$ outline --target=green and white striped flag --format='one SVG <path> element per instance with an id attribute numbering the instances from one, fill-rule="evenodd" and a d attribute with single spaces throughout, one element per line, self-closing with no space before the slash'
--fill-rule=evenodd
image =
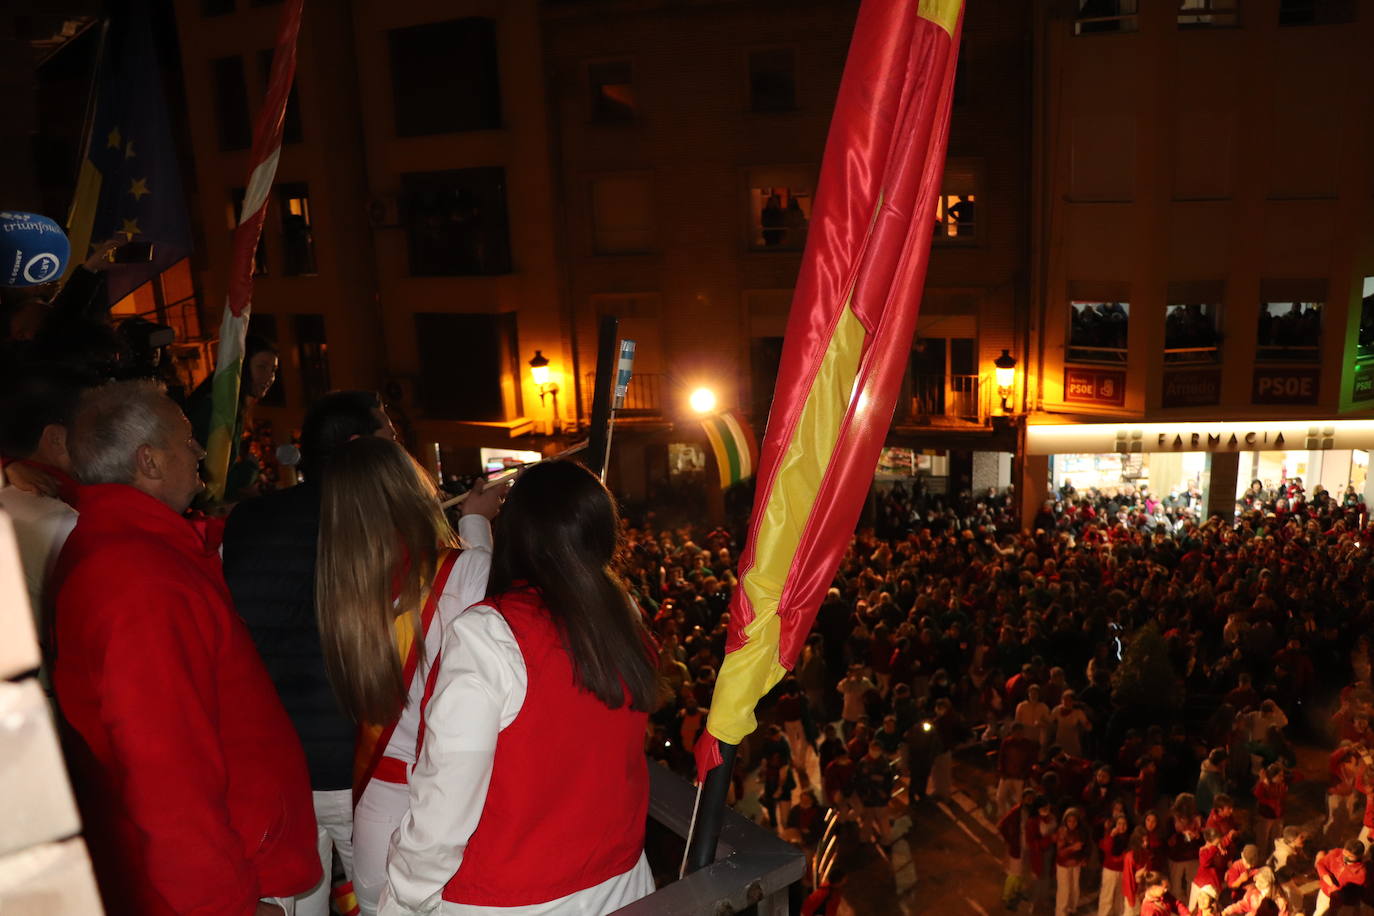
<path id="1" fill-rule="evenodd" d="M 758 458 L 756 438 L 748 422 L 734 409 L 702 420 L 702 424 L 717 461 L 722 489 L 754 476 Z"/>

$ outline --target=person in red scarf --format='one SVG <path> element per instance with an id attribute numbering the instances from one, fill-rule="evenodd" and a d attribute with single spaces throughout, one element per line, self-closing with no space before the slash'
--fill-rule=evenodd
<path id="1" fill-rule="evenodd" d="M 1222 912 L 1223 916 L 1242 916 L 1242 914 L 1264 914 L 1264 916 L 1289 916 L 1289 904 L 1286 896 L 1279 887 L 1272 870 L 1266 867 L 1258 870 L 1255 875 L 1254 882 L 1240 899 L 1225 908 Z"/>
<path id="2" fill-rule="evenodd" d="M 231 604 L 216 548 L 183 515 L 202 487 L 197 468 L 203 455 L 181 410 L 152 382 L 119 382 L 88 392 L 76 414 L 67 440 L 73 468 L 83 482 L 80 517 L 54 569 L 53 684 L 65 724 L 68 760 L 106 913 L 112 916 L 174 916 L 185 913 L 282 916 L 294 896 L 312 888 L 321 877 L 309 776 L 299 741 L 247 631 Z"/>
<path id="3" fill-rule="evenodd" d="M 644 850 L 650 776 L 642 747 L 648 715 L 658 696 L 652 645 L 642 617 L 613 565 L 620 547 L 620 520 L 613 497 L 597 477 L 578 464 L 554 460 L 529 467 L 515 483 L 497 519 L 488 598 L 455 616 L 445 628 L 443 647 L 425 682 L 416 764 L 409 777 L 409 809 L 391 839 L 386 883 L 377 912 L 383 916 L 513 911 L 521 914 L 606 913 L 625 906 L 655 890 Z M 558 797 L 536 789 L 549 778 L 549 748 L 557 748 Z"/>

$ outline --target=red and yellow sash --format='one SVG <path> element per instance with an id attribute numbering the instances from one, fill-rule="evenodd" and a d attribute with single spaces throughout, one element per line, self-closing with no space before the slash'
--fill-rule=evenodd
<path id="1" fill-rule="evenodd" d="M 355 745 L 353 799 L 355 807 L 370 782 L 376 777 L 388 782 L 405 784 L 408 775 L 402 762 L 384 755 L 399 720 L 399 715 L 385 725 L 366 723 L 360 725 Z M 403 659 L 403 682 L 408 696 L 419 663 L 420 651 L 417 641 L 414 613 L 402 613 L 394 620 L 395 640 L 399 656 Z M 442 551 L 434 578 L 423 598 L 418 640 L 422 644 L 431 624 L 448 578 L 461 550 L 451 549 Z"/>

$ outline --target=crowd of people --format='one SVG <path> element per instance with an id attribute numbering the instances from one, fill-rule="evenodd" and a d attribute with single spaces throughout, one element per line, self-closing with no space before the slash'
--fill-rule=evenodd
<path id="1" fill-rule="evenodd" d="M 1352 489 L 1338 497 L 1294 479 L 1252 483 L 1232 519 L 1202 520 L 1199 496 L 1185 491 L 1157 502 L 1143 486 L 1079 492 L 1067 483 L 1029 533 L 1016 531 L 1011 493 L 946 498 L 899 486 L 877 496 L 872 517 L 885 534 L 861 530 L 846 555 L 797 668 L 766 700 L 753 752 L 736 777 L 737 806 L 812 851 L 831 810 L 868 842 L 890 844 L 894 812 L 919 818 L 918 799 L 951 793 L 952 752 L 964 748 L 996 770 L 987 802 L 1004 838 L 1009 867 L 1003 901 L 1075 912 L 1091 886 L 1099 913 L 1252 912 L 1271 897 L 1278 912 L 1310 913 L 1362 898 L 1364 849 L 1374 817 L 1370 689 L 1371 543 L 1363 502 Z M 655 530 L 650 523 L 628 530 L 628 576 L 658 636 L 666 706 L 652 717 L 651 755 L 687 773 L 723 655 L 736 544 L 727 531 Z M 1285 799 L 1297 774 L 1293 739 L 1334 746 L 1330 774 L 1330 817 L 1315 824 L 1292 821 Z M 1296 888 L 1315 874 L 1319 898 L 1304 902 Z"/>

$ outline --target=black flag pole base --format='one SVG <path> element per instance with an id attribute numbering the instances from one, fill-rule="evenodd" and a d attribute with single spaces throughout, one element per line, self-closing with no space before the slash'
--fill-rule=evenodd
<path id="1" fill-rule="evenodd" d="M 689 874 L 714 863 L 716 850 L 723 825 L 727 797 L 733 773 L 737 749 L 737 745 L 718 742 L 722 762 L 710 771 L 699 788 L 697 804 L 689 834 L 683 874 Z"/>

